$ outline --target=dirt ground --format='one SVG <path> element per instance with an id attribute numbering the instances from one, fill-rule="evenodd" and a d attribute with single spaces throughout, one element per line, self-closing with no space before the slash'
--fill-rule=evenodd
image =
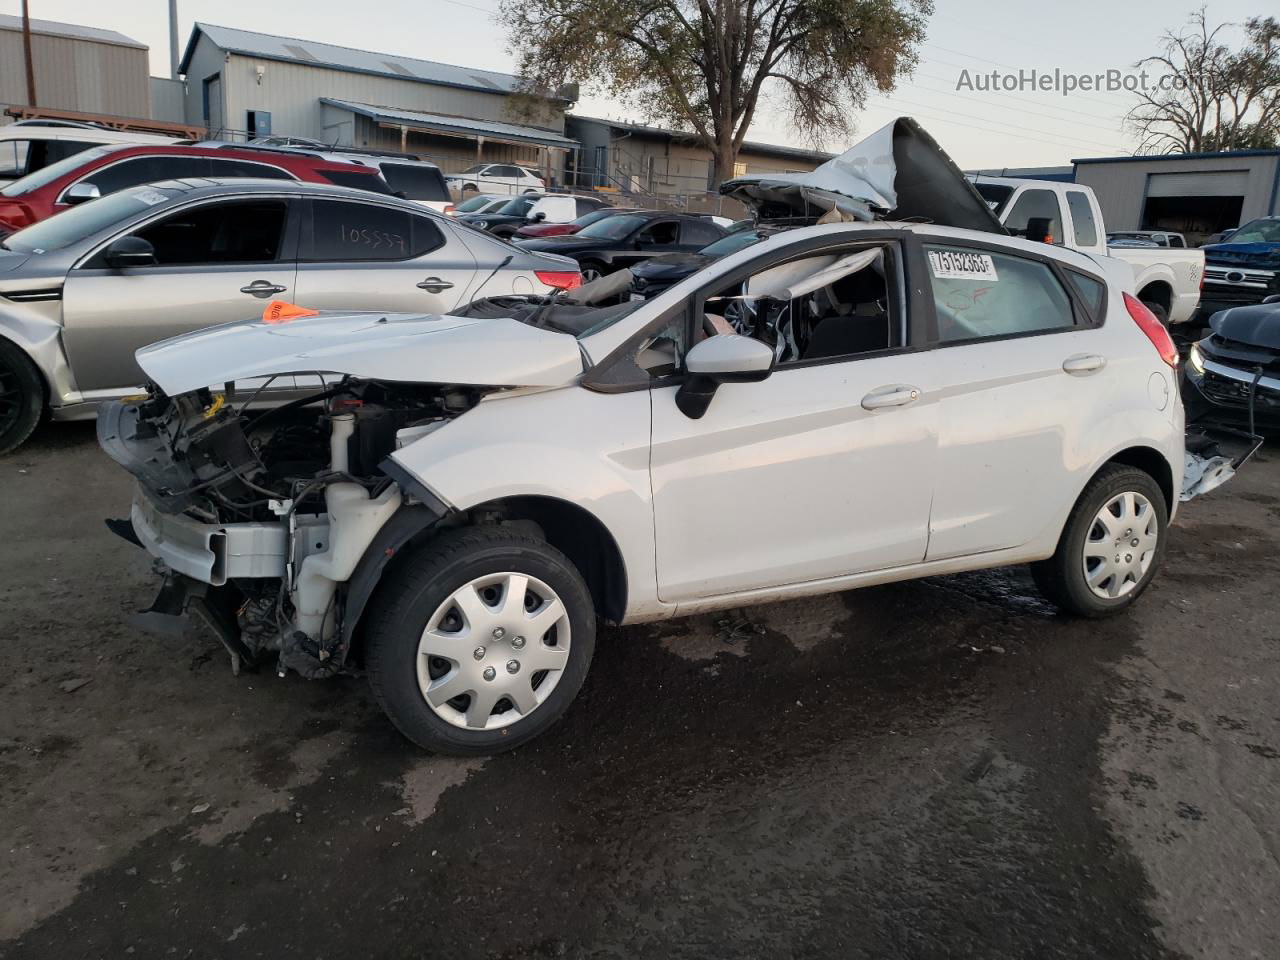
<path id="1" fill-rule="evenodd" d="M 155 582 L 144 554 L 108 533 L 101 521 L 128 509 L 126 477 L 97 452 L 90 425 L 46 426 L 26 448 L 0 462 L 0 836 L 0 957 L 13 958 L 675 957 L 1276 958 L 1280 952 L 1280 457 L 1266 454 L 1221 492 L 1186 506 L 1174 526 L 1165 571 L 1131 614 L 1099 624 L 1061 619 L 1043 603 L 1019 569 L 941 578 L 657 626 L 604 630 L 583 695 L 553 732 L 520 752 L 478 762 L 431 758 L 408 746 L 376 711 L 360 678 L 321 682 L 230 674 L 225 654 L 205 632 L 167 643 L 131 630 L 125 617 L 150 601 Z"/>

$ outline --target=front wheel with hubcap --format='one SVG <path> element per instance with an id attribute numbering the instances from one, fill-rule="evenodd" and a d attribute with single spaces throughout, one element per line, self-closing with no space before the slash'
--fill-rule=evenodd
<path id="1" fill-rule="evenodd" d="M 1033 576 L 1044 595 L 1066 612 L 1088 617 L 1102 617 L 1117 613 L 1131 605 L 1149 584 L 1163 556 L 1168 521 L 1164 495 L 1152 477 L 1141 469 L 1113 464 L 1099 473 L 1084 491 L 1070 515 L 1052 558 L 1032 565 Z"/>
<path id="2" fill-rule="evenodd" d="M 447 533 L 405 560 L 381 589 L 367 629 L 369 675 L 376 697 L 393 722 L 410 740 L 433 751 L 463 755 L 486 754 L 513 748 L 545 731 L 566 711 L 582 684 L 594 649 L 595 613 L 587 588 L 569 559 L 543 540 L 501 527 L 474 527 Z"/>

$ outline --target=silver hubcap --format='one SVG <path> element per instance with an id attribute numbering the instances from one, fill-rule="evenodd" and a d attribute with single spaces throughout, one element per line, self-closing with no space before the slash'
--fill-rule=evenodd
<path id="1" fill-rule="evenodd" d="M 570 635 L 568 612 L 554 591 L 543 582 L 523 574 L 507 572 L 478 577 L 454 591 L 433 613 L 421 637 L 417 662 L 418 682 L 425 701 L 438 716 L 453 725 L 474 730 L 491 730 L 507 726 L 530 714 L 551 694 L 567 666 Z"/>
<path id="2" fill-rule="evenodd" d="M 1126 596 L 1142 582 L 1154 559 L 1158 542 L 1158 515 L 1152 504 L 1144 495 L 1134 492 L 1125 492 L 1115 496 L 1100 509 L 1089 530 L 1083 553 L 1083 567 L 1087 584 L 1095 595 L 1105 600 Z"/>
<path id="3" fill-rule="evenodd" d="M 583 268 L 581 272 L 583 283 L 589 283 L 600 278 L 602 274 L 597 270 L 593 268 Z"/>

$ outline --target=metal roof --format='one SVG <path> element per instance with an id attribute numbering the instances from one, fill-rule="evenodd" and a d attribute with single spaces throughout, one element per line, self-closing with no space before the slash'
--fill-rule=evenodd
<path id="1" fill-rule="evenodd" d="M 520 80 L 513 75 L 311 41 L 196 22 L 193 28 L 178 70 L 185 75 L 200 33 L 204 34 L 219 48 L 227 52 L 252 57 L 303 64 L 331 69 L 369 74 L 506 95 L 516 92 Z"/>
<path id="2" fill-rule="evenodd" d="M 698 136 L 691 132 L 652 126 L 626 121 L 597 118 L 571 114 L 565 118 L 569 121 L 579 121 L 608 126 L 615 129 L 628 131 L 633 134 L 657 136 L 672 139 L 694 140 Z M 795 147 L 765 143 L 757 141 L 744 141 L 740 149 L 747 152 L 800 159 L 821 163 L 836 155 L 827 152 Z"/>
<path id="3" fill-rule="evenodd" d="M 1129 162 L 1152 162 L 1211 159 L 1226 159 L 1280 156 L 1280 149 L 1250 149 L 1233 151 L 1181 153 L 1148 155 L 1128 155 L 1124 156 L 1072 159 L 1072 164 L 1078 164 Z"/>
<path id="4" fill-rule="evenodd" d="M 32 18 L 30 21 L 32 33 L 36 35 L 52 36 L 97 42 L 146 50 L 149 48 L 142 43 L 116 31 Z M 22 20 L 20 16 L 0 14 L 0 30 L 22 31 Z"/>
<path id="5" fill-rule="evenodd" d="M 481 137 L 567 149 L 578 148 L 579 142 L 550 131 L 528 126 L 492 121 L 486 121 L 347 101 L 321 96 L 320 102 L 383 122 L 406 126 L 415 129 L 442 133 Z"/>

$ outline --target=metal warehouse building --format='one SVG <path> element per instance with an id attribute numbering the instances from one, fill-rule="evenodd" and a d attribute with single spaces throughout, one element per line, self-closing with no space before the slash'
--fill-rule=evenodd
<path id="1" fill-rule="evenodd" d="M 1074 159 L 1075 182 L 1091 186 L 1098 198 L 1109 230 L 1170 230 L 1185 233 L 1189 242 L 1200 243 L 1211 234 L 1237 226 L 1253 218 L 1280 213 L 1280 149 L 1214 153 Z"/>
<path id="2" fill-rule="evenodd" d="M 199 23 L 195 24 L 179 68 L 186 79 L 186 121 L 206 125 L 211 136 L 234 140 L 270 134 L 310 138 L 332 144 L 408 151 L 430 158 L 445 168 L 460 170 L 479 160 L 518 163 L 542 169 L 563 170 L 563 156 L 578 144 L 564 135 L 566 100 L 521 98 L 516 111 L 517 78 L 507 74 Z"/>
<path id="3" fill-rule="evenodd" d="M 150 116 L 148 47 L 115 31 L 34 19 L 31 24 L 36 101 L 40 107 L 66 111 L 143 118 Z M 27 88 L 21 17 L 0 14 L 0 106 L 30 106 Z"/>

